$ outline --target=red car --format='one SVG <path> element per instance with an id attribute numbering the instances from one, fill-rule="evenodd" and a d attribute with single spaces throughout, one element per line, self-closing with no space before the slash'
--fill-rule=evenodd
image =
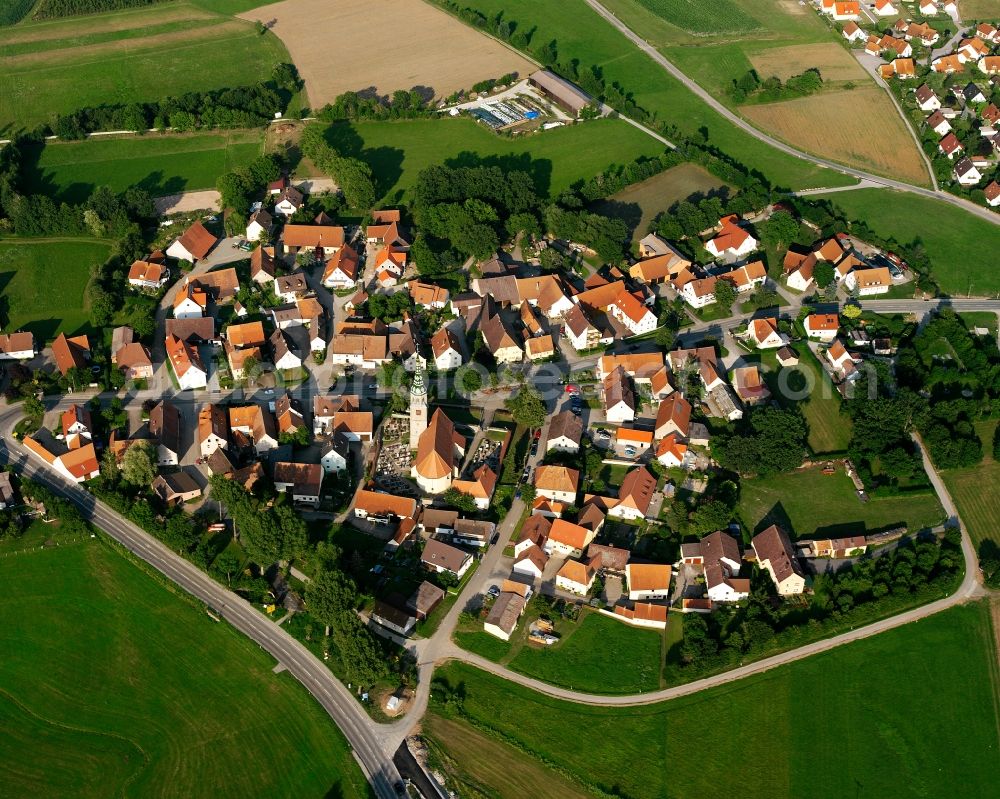
<path id="1" fill-rule="evenodd" d="M 572 384 L 568 384 L 565 389 L 565 392 L 570 394 L 579 392 L 579 388 Z"/>

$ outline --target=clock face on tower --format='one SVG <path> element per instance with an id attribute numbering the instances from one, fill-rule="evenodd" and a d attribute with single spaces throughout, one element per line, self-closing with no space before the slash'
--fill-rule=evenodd
<path id="1" fill-rule="evenodd" d="M 415 414 L 416 416 L 420 416 L 422 412 L 418 409 L 415 409 Z"/>

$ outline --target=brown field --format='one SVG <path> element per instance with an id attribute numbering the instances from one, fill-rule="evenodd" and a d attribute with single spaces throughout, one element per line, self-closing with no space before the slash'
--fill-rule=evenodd
<path id="1" fill-rule="evenodd" d="M 839 92 L 827 92 L 782 102 L 740 107 L 741 113 L 755 125 L 796 147 L 841 163 L 923 186 L 929 184 L 929 176 L 921 154 L 892 103 L 879 88 L 874 86 Z"/>
<path id="2" fill-rule="evenodd" d="M 866 79 L 866 72 L 849 52 L 837 44 L 832 42 L 823 44 L 804 44 L 766 49 L 755 53 L 748 53 L 748 57 L 760 77 L 765 78 L 776 76 L 783 80 L 812 68 L 817 68 L 824 80 L 841 81 Z"/>
<path id="3" fill-rule="evenodd" d="M 653 219 L 676 202 L 687 199 L 693 195 L 706 195 L 727 185 L 696 164 L 682 164 L 629 187 L 594 206 L 595 211 L 624 219 L 633 229 L 633 237 L 636 241 L 645 236 Z"/>
<path id="4" fill-rule="evenodd" d="M 302 0 L 287 0 L 240 15 L 245 19 L 265 21 L 284 43 L 305 82 L 311 107 L 319 108 L 344 92 L 374 88 L 381 94 L 416 87 L 430 87 L 438 98 L 486 79 L 496 78 L 513 71 L 525 76 L 536 68 L 531 62 L 498 42 L 483 35 L 422 0 Z"/>
<path id="5" fill-rule="evenodd" d="M 995 23 L 1000 17 L 1000 0 L 960 0 L 960 11 L 963 21 L 968 20 L 989 20 Z"/>

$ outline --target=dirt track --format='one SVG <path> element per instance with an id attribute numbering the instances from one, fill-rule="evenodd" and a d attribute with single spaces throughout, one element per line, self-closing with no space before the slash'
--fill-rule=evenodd
<path id="1" fill-rule="evenodd" d="M 374 88 L 381 94 L 416 87 L 429 87 L 438 98 L 460 89 L 468 89 L 476 82 L 514 72 L 526 75 L 535 67 L 516 52 L 483 35 L 422 0 L 295 0 L 287 0 L 244 13 L 241 18 L 264 21 L 284 43 L 305 82 L 311 107 L 319 108 L 344 92 Z"/>

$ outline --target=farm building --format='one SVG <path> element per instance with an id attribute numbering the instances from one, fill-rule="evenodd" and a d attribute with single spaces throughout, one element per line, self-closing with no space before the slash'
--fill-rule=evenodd
<path id="1" fill-rule="evenodd" d="M 573 115 L 578 116 L 583 109 L 592 102 L 592 98 L 578 87 L 561 77 L 547 70 L 540 70 L 529 76 L 529 83 L 538 89 L 542 94 Z"/>

